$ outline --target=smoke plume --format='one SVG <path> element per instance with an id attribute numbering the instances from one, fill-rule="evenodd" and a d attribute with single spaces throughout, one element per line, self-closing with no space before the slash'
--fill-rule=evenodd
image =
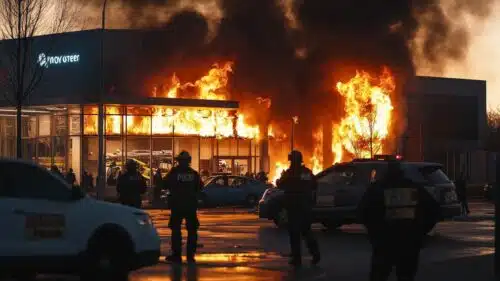
<path id="1" fill-rule="evenodd" d="M 380 74 L 381 66 L 388 66 L 396 77 L 398 93 L 395 99 L 396 115 L 403 116 L 405 110 L 400 99 L 405 83 L 415 75 L 415 60 L 438 70 L 444 67 L 448 61 L 458 61 L 463 59 L 467 51 L 469 38 L 468 27 L 464 18 L 484 18 L 488 16 L 493 0 L 457 0 L 450 4 L 442 0 L 415 0 L 411 1 L 393 0 L 382 1 L 364 0 L 217 0 L 208 1 L 168 0 L 110 0 L 109 19 L 111 27 L 122 28 L 155 27 L 165 29 L 164 38 L 151 42 L 151 46 L 165 46 L 164 55 L 171 57 L 158 66 L 158 70 L 186 68 L 186 61 L 209 61 L 213 58 L 220 60 L 233 60 L 235 64 L 231 85 L 232 99 L 254 100 L 258 97 L 268 97 L 272 98 L 271 119 L 289 123 L 292 116 L 299 115 L 300 121 L 298 131 L 307 133 L 297 139 L 306 148 L 311 139 L 311 133 L 320 123 L 325 116 L 334 120 L 342 116 L 342 102 L 333 90 L 335 82 L 346 80 L 354 75 L 357 68 Z M 157 41 L 174 42 L 174 37 L 179 38 L 174 45 Z M 96 7 L 101 1 L 94 0 Z"/>

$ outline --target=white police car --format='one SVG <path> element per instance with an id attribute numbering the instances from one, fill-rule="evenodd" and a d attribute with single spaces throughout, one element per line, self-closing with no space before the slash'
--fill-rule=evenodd
<path id="1" fill-rule="evenodd" d="M 37 165 L 17 160 L 0 159 L 0 272 L 5 275 L 16 277 L 32 276 L 41 273 L 73 274 L 83 276 L 93 280 L 98 277 L 124 277 L 131 271 L 139 268 L 156 264 L 160 254 L 160 239 L 149 215 L 141 210 L 121 205 L 98 201 L 86 196 L 77 188 L 71 189 L 63 180 Z"/>

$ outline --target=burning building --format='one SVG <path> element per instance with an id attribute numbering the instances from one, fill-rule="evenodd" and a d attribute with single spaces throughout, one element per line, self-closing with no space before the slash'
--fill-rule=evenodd
<path id="1" fill-rule="evenodd" d="M 108 168 L 121 165 L 126 158 L 133 158 L 140 162 L 146 176 L 150 177 L 152 168 L 172 166 L 172 156 L 183 148 L 195 155 L 193 165 L 195 169 L 216 172 L 240 173 L 266 171 L 275 179 L 287 165 L 286 156 L 292 147 L 303 150 L 307 164 L 316 172 L 336 162 L 402 150 L 400 139 L 407 128 L 407 100 L 404 87 L 415 75 L 411 43 L 419 27 L 416 16 L 440 15 L 439 7 L 426 0 L 414 7 L 405 2 L 379 4 L 372 1 L 225 1 L 218 3 L 222 12 L 216 29 L 210 28 L 206 16 L 191 10 L 172 13 L 164 23 L 153 16 L 145 18 L 147 29 L 94 30 L 37 37 L 27 51 L 30 63 L 44 75 L 24 102 L 23 123 L 23 156 L 46 165 L 55 164 L 65 170 L 72 167 L 80 177 L 84 170 L 97 174 L 99 159 L 105 156 Z M 458 53 L 444 45 L 450 35 L 445 29 L 429 29 L 422 40 L 424 55 L 438 63 Z M 15 121 L 11 98 L 2 100 L 0 153 L 5 156 L 13 156 L 15 143 Z M 140 4 L 130 6 L 132 22 L 143 16 Z M 3 41 L 2 56 L 9 56 L 3 50 L 15 47 L 15 42 Z M 446 27 L 448 21 L 430 23 L 431 27 Z M 3 72 L 9 76 L 9 65 L 2 65 Z M 104 123 L 104 131 L 99 135 L 99 121 Z M 162 6 L 160 2 L 152 1 L 150 7 Z M 435 50 L 447 50 L 438 57 Z M 98 154 L 100 144 L 104 146 L 102 155 Z M 428 17 L 434 21 L 443 20 L 438 17 Z M 453 41 L 452 46 L 464 46 Z"/>

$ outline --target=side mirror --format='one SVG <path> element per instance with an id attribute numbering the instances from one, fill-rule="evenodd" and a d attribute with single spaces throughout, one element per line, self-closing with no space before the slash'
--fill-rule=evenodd
<path id="1" fill-rule="evenodd" d="M 75 201 L 77 201 L 83 198 L 84 196 L 82 192 L 79 187 L 73 186 L 71 190 L 71 199 Z"/>

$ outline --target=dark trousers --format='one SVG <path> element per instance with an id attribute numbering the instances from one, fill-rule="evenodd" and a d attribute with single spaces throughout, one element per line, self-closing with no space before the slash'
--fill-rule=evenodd
<path id="1" fill-rule="evenodd" d="M 308 215 L 304 212 L 289 211 L 288 210 L 289 219 L 289 223 L 288 228 L 290 241 L 291 253 L 292 258 L 297 260 L 301 260 L 301 237 L 305 240 L 308 250 L 312 256 L 319 255 L 319 248 L 318 243 L 313 234 L 311 228 L 311 222 Z"/>
<path id="2" fill-rule="evenodd" d="M 420 250 L 421 246 L 421 242 L 396 243 L 388 241 L 383 242 L 375 245 L 372 242 L 372 249 L 370 281 L 387 281 L 394 267 L 396 268 L 397 281 L 413 281 L 417 272 L 418 268 Z"/>
<path id="3" fill-rule="evenodd" d="M 467 198 L 461 198 L 460 202 L 461 200 L 462 212 L 464 214 L 469 214 L 470 212 L 468 204 L 468 202 Z"/>
<path id="4" fill-rule="evenodd" d="M 178 257 L 182 256 L 182 240 L 181 229 L 182 221 L 185 220 L 186 222 L 186 227 L 188 234 L 186 246 L 186 251 L 187 257 L 194 257 L 196 252 L 198 235 L 197 231 L 199 227 L 199 222 L 197 217 L 197 213 L 196 209 L 192 210 L 179 210 L 173 209 L 171 212 L 171 216 L 169 222 L 169 226 L 172 232 L 171 239 L 172 255 Z"/>

